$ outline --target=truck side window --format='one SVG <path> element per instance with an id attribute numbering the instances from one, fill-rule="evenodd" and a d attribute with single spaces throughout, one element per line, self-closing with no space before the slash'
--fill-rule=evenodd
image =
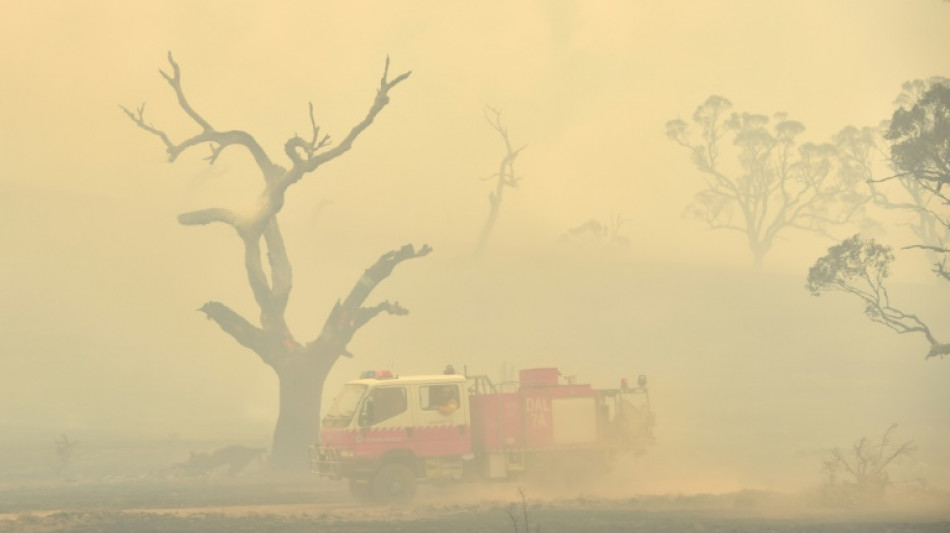
<path id="1" fill-rule="evenodd" d="M 420 408 L 423 410 L 438 410 L 444 414 L 449 414 L 457 409 L 459 405 L 459 389 L 457 385 L 433 385 L 420 387 Z"/>
<path id="2" fill-rule="evenodd" d="M 374 389 L 371 393 L 367 401 L 373 403 L 372 417 L 370 421 L 371 426 L 389 419 L 406 411 L 408 406 L 406 389 L 403 387 L 384 387 Z"/>

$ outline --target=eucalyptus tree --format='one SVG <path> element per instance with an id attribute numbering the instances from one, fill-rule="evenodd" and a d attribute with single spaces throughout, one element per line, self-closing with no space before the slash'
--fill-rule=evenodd
<path id="1" fill-rule="evenodd" d="M 693 164 L 704 179 L 702 187 L 694 196 L 686 214 L 705 222 L 711 229 L 735 232 L 743 236 L 756 264 L 760 264 L 779 236 L 790 230 L 802 230 L 830 236 L 829 227 L 855 222 L 869 199 L 864 183 L 868 178 L 849 158 L 868 150 L 865 146 L 851 144 L 861 140 L 843 131 L 827 143 L 800 142 L 805 126 L 781 113 L 771 116 L 733 111 L 729 99 L 713 95 L 695 110 L 691 124 L 679 118 L 666 123 L 666 136 L 690 152 Z"/>
<path id="2" fill-rule="evenodd" d="M 930 348 L 925 358 L 950 354 L 950 344 L 939 342 L 928 325 L 916 315 L 900 309 L 893 304 L 886 286 L 886 280 L 895 257 L 890 247 L 878 243 L 873 239 L 855 235 L 829 248 L 827 254 L 818 259 L 808 272 L 807 288 L 815 296 L 828 292 L 843 292 L 859 299 L 864 305 L 864 311 L 870 320 L 885 326 L 901 334 L 920 334 L 926 339 Z"/>
<path id="3" fill-rule="evenodd" d="M 916 98 L 898 99 L 902 106 L 894 112 L 883 136 L 890 145 L 890 161 L 896 173 L 890 177 L 870 182 L 872 186 L 896 180 L 912 199 L 902 202 L 892 201 L 879 190 L 875 190 L 875 200 L 886 207 L 908 209 L 917 214 L 919 223 L 911 227 L 920 242 L 905 245 L 903 249 L 921 249 L 929 251 L 934 263 L 933 271 L 942 279 L 949 281 L 948 258 L 950 251 L 945 237 L 950 234 L 950 197 L 944 187 L 950 185 L 950 85 L 935 82 L 916 92 Z M 892 305 L 885 283 L 894 254 L 889 247 L 856 235 L 832 247 L 810 268 L 808 275 L 808 289 L 815 295 L 828 291 L 842 291 L 858 298 L 865 304 L 865 312 L 872 321 L 882 324 L 900 333 L 916 333 L 922 335 L 930 346 L 925 358 L 950 355 L 950 344 L 940 342 L 926 323 L 915 314 L 900 310 Z M 921 86 L 913 82 L 904 86 L 905 92 Z"/>
<path id="4" fill-rule="evenodd" d="M 950 80 L 936 77 L 912 104 L 899 107 L 894 113 L 884 137 L 890 142 L 891 161 L 896 171 L 895 177 L 904 184 L 904 188 L 916 193 L 914 207 L 921 217 L 921 230 L 917 236 L 922 241 L 910 246 L 928 250 L 934 262 L 934 270 L 940 277 L 949 280 L 948 259 L 950 254 L 950 196 L 944 186 L 950 186 Z"/>
<path id="5" fill-rule="evenodd" d="M 945 214 L 941 213 L 944 209 L 945 200 L 933 191 L 932 183 L 918 179 L 918 175 L 901 168 L 900 160 L 884 153 L 892 171 L 886 178 L 868 181 L 875 204 L 899 216 L 897 224 L 908 228 L 934 264 L 944 263 L 944 258 L 938 250 L 944 249 L 950 241 L 950 228 Z M 950 86 L 950 79 L 942 77 L 933 77 L 926 80 L 913 80 L 904 83 L 895 103 L 900 110 L 901 120 L 896 122 L 886 120 L 875 136 L 875 143 L 886 153 L 888 140 L 885 136 L 901 135 L 894 126 L 907 128 L 914 121 L 909 118 L 913 108 L 931 88 L 937 85 Z M 911 140 L 905 139 L 905 144 Z"/>

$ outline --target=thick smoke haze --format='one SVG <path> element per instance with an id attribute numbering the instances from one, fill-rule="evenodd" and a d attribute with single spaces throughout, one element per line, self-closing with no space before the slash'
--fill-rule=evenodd
<path id="1" fill-rule="evenodd" d="M 821 143 L 845 126 L 874 126 L 890 117 L 903 82 L 950 74 L 950 4 L 938 0 L 590 2 L 97 2 L 11 2 L 0 22 L 0 66 L 4 72 L 0 116 L 0 246 L 0 446 L 9 449 L 0 477 L 39 472 L 55 437 L 65 432 L 91 447 L 110 439 L 176 439 L 268 445 L 277 413 L 277 383 L 273 372 L 196 310 L 208 300 L 223 301 L 248 318 L 258 314 L 244 271 L 242 243 L 227 226 L 181 227 L 177 214 L 207 207 L 252 208 L 261 189 L 260 175 L 245 151 L 232 147 L 211 167 L 203 159 L 211 150 L 197 146 L 170 165 L 160 140 L 135 127 L 117 106 L 146 105 L 146 119 L 179 141 L 198 132 L 159 73 L 173 51 L 189 102 L 217 128 L 248 130 L 282 164 L 284 141 L 309 131 L 308 101 L 322 130 L 338 141 L 367 113 L 388 54 L 392 72 L 414 72 L 391 93 L 391 102 L 348 152 L 290 188 L 280 220 L 295 274 L 287 320 L 301 342 L 314 339 L 333 304 L 380 254 L 407 243 L 432 245 L 433 254 L 400 266 L 372 297 L 400 302 L 411 314 L 379 317 L 360 331 L 327 380 L 327 395 L 365 368 L 390 368 L 401 374 L 438 372 L 448 363 L 500 379 L 503 368 L 551 366 L 601 387 L 647 373 L 657 420 L 656 445 L 636 466 L 639 491 L 689 491 L 817 486 L 822 453 L 899 424 L 897 439 L 916 441 L 920 452 L 900 464 L 900 478 L 950 483 L 950 360 L 924 360 L 926 342 L 870 323 L 859 303 L 837 293 L 814 298 L 804 289 L 808 267 L 836 241 L 813 234 L 788 232 L 756 269 L 742 235 L 715 231 L 682 214 L 703 182 L 686 152 L 663 135 L 666 121 L 690 116 L 710 94 L 728 97 L 737 109 L 769 115 L 782 111 L 807 127 L 802 139 Z M 929 321 L 938 338 L 949 339 L 948 287 L 932 275 L 924 255 L 899 251 L 890 296 Z M 500 110 L 514 146 L 528 145 L 517 159 L 518 188 L 508 189 L 486 252 L 477 260 L 472 253 L 489 209 L 490 177 L 504 154 L 504 144 L 483 117 L 486 104 Z M 561 239 L 572 227 L 619 219 L 624 245 Z M 899 247 L 908 237 L 892 218 L 878 238 Z M 838 239 L 858 230 L 835 228 Z"/>

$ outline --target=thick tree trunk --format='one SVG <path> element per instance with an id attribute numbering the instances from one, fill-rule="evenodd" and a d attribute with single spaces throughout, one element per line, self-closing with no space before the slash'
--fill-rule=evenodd
<path id="1" fill-rule="evenodd" d="M 280 406 L 273 439 L 270 465 L 272 469 L 290 472 L 306 472 L 309 467 L 308 460 L 309 446 L 317 442 L 319 435 L 319 422 L 323 389 L 331 365 L 326 364 L 324 358 L 304 355 L 298 355 L 293 357 L 278 369 Z"/>
<path id="2" fill-rule="evenodd" d="M 762 270 L 764 261 L 765 252 L 760 250 L 753 249 L 753 265 L 756 270 Z"/>

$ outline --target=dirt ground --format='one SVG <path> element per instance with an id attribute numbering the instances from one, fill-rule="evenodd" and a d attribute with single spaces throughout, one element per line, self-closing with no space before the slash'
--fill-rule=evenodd
<path id="1" fill-rule="evenodd" d="M 749 491 L 721 494 L 618 496 L 566 496 L 550 493 L 541 488 L 525 488 L 524 505 L 517 484 L 478 485 L 420 486 L 415 504 L 400 507 L 362 506 L 352 502 L 343 484 L 320 480 L 281 480 L 255 476 L 244 478 L 192 479 L 123 479 L 63 482 L 25 483 L 0 487 L 0 532 L 279 532 L 338 532 L 342 533 L 385 532 L 525 532 L 525 512 L 531 531 L 552 532 L 874 532 L 950 532 L 950 503 L 945 495 L 930 495 L 909 505 L 892 503 L 868 509 L 835 509 L 822 506 L 802 495 Z"/>

